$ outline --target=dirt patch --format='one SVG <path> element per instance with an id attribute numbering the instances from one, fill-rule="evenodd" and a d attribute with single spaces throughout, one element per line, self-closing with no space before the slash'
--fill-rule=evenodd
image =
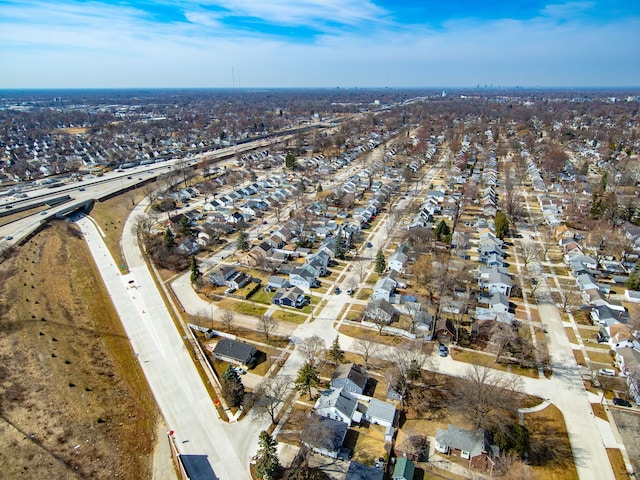
<path id="1" fill-rule="evenodd" d="M 629 479 L 630 477 L 627 471 L 620 449 L 607 448 L 606 451 L 616 480 L 622 480 Z"/>
<path id="2" fill-rule="evenodd" d="M 562 413 L 555 406 L 551 405 L 543 410 L 525 415 L 525 424 L 530 434 L 530 459 L 532 467 L 530 476 L 534 480 L 569 480 L 578 478 L 573 455 Z"/>
<path id="3" fill-rule="evenodd" d="M 630 412 L 616 408 L 612 408 L 611 412 L 614 418 L 634 471 L 639 471 L 640 467 L 640 437 L 637 435 L 640 430 L 640 415 L 634 412 Z"/>
<path id="4" fill-rule="evenodd" d="M 578 344 L 578 340 L 577 339 L 574 331 L 573 328 L 569 327 L 565 327 L 565 331 L 570 343 L 574 344 Z"/>
<path id="5" fill-rule="evenodd" d="M 152 396 L 108 295 L 90 258 L 89 250 L 72 223 L 55 222 L 46 227 L 0 266 L 0 436 L 7 440 L 0 451 L 0 467 L 5 478 L 150 478 L 158 413 Z"/>
<path id="6" fill-rule="evenodd" d="M 608 422 L 609 421 L 605 411 L 604 406 L 600 403 L 591 403 L 591 407 L 594 414 L 597 417 Z"/>

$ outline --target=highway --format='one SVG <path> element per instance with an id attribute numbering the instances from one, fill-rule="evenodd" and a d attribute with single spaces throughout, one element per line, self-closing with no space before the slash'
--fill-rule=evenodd
<path id="1" fill-rule="evenodd" d="M 201 160 L 218 160 L 246 151 L 263 148 L 277 140 L 273 138 L 259 140 L 199 154 L 190 158 L 181 158 L 165 161 L 161 163 L 135 167 L 121 171 L 109 171 L 102 176 L 63 184 L 54 188 L 30 185 L 19 192 L 27 196 L 22 198 L 3 196 L 0 201 L 0 242 L 11 245 L 18 244 L 52 218 L 78 208 L 89 202 L 99 200 L 120 192 L 125 191 L 177 168 L 194 166 Z M 48 208 L 41 205 L 49 200 L 66 196 L 70 197 L 68 201 Z M 12 221 L 4 221 L 3 215 L 19 217 L 18 210 L 28 207 L 32 208 L 22 216 Z M 282 135 L 277 141 L 284 139 L 287 135 Z"/>

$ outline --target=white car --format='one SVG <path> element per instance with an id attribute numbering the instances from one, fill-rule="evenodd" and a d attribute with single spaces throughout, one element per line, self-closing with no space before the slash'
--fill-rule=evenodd
<path id="1" fill-rule="evenodd" d="M 598 370 L 598 374 L 605 376 L 616 376 L 616 371 L 612 369 L 611 369 L 602 368 Z"/>

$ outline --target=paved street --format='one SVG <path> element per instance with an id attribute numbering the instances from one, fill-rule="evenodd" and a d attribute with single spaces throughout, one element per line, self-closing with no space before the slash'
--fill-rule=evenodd
<path id="1" fill-rule="evenodd" d="M 190 472 L 194 479 L 219 479 L 248 478 L 248 462 L 245 456 L 239 456 L 225 429 L 226 425 L 218 419 L 215 409 L 178 332 L 169 314 L 138 249 L 124 249 L 130 273 L 123 276 L 108 251 L 97 228 L 87 217 L 78 220 L 102 276 L 159 406 L 169 428 L 174 430 L 179 451 L 196 459 L 205 455 L 207 462 L 195 461 L 191 463 L 195 471 Z M 123 239 L 124 244 L 131 245 L 132 239 L 129 223 Z"/>
<path id="2" fill-rule="evenodd" d="M 206 455 L 208 461 L 197 465 L 211 465 L 216 477 L 205 471 L 193 478 L 248 478 L 248 462 L 256 449 L 258 432 L 266 427 L 265 420 L 252 415 L 238 423 L 227 424 L 218 419 L 207 394 L 156 288 L 133 235 L 134 225 L 146 206 L 143 201 L 128 219 L 124 232 L 122 246 L 130 273 L 122 277 L 106 249 L 95 225 L 85 218 L 79 221 L 136 352 L 168 425 L 175 430 L 180 452 L 192 455 Z M 614 477 L 604 447 L 619 447 L 608 423 L 594 417 L 589 404 L 600 399 L 584 390 L 581 377 L 582 369 L 577 365 L 557 309 L 553 304 L 543 302 L 551 297 L 546 284 L 540 286 L 536 296 L 541 302 L 538 307 L 547 336 L 554 373 L 552 379 L 519 377 L 524 392 L 547 399 L 561 410 L 564 415 L 580 479 L 609 479 Z M 291 335 L 296 345 L 309 336 L 319 335 L 329 346 L 337 334 L 333 324 L 347 301 L 346 294 L 333 295 L 334 285 L 346 290 L 353 274 L 347 267 L 323 296 L 326 305 L 304 324 L 297 326 Z M 206 316 L 211 315 L 211 306 L 192 291 L 187 275 L 178 277 L 172 285 L 187 313 Z M 434 355 L 429 367 L 448 375 L 463 376 L 468 368 L 467 364 Z M 370 235 L 372 255 L 389 241 L 383 220 Z M 279 373 L 294 377 L 304 360 L 295 349 Z M 354 351 L 354 339 L 340 335 L 340 345 L 345 350 Z M 208 263 L 219 261 L 214 256 Z M 217 254 L 227 256 L 230 251 Z M 388 354 L 389 348 L 380 354 Z"/>

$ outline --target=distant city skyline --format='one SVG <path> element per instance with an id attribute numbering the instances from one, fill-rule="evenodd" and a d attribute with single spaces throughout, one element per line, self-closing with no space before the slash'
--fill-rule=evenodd
<path id="1" fill-rule="evenodd" d="M 268 88 L 439 87 L 446 88 L 483 86 L 522 87 L 640 87 L 640 2 L 629 0 L 605 0 L 558 2 L 527 0 L 500 1 L 338 0 L 179 0 L 132 0 L 124 2 L 65 0 L 38 1 L 0 0 L 0 88 Z"/>

